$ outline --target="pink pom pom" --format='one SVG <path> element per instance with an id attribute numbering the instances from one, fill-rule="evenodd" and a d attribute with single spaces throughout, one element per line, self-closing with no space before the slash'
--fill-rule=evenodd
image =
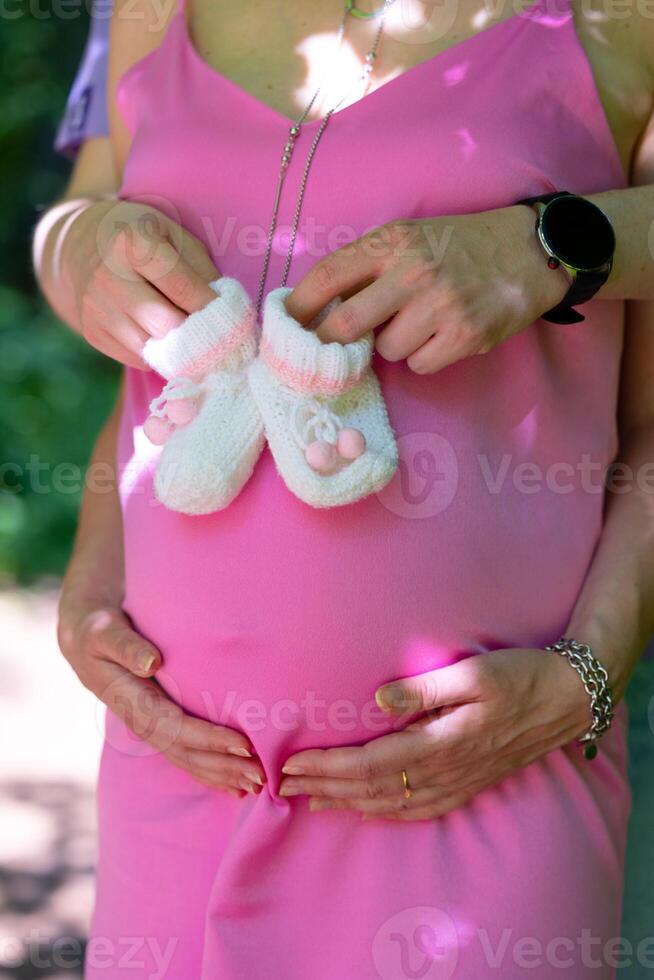
<path id="1" fill-rule="evenodd" d="M 143 431 L 149 441 L 155 445 L 163 445 L 172 433 L 174 427 L 167 419 L 158 417 L 154 415 L 150 415 L 145 421 L 143 427 Z"/>
<path id="2" fill-rule="evenodd" d="M 197 415 L 197 405 L 195 400 L 191 398 L 184 398 L 182 399 L 171 399 L 166 404 L 166 414 L 168 419 L 176 425 L 186 425 Z"/>
<path id="3" fill-rule="evenodd" d="M 364 453 L 366 446 L 366 440 L 364 434 L 359 430 L 352 428 L 345 428 L 339 431 L 337 439 L 337 449 L 340 456 L 345 459 L 350 460 L 354 460 Z"/>
<path id="4" fill-rule="evenodd" d="M 334 445 L 321 441 L 314 441 L 306 447 L 305 456 L 308 465 L 318 472 L 327 473 L 333 469 L 337 461 L 337 453 Z"/>

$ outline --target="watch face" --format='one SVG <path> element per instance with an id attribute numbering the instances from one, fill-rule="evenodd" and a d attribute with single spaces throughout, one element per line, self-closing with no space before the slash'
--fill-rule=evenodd
<path id="1" fill-rule="evenodd" d="M 597 206 L 581 197 L 570 196 L 552 200 L 544 209 L 541 220 L 540 231 L 547 248 L 562 262 L 578 270 L 588 271 L 597 269 L 609 262 L 613 255 L 615 247 L 615 236 L 609 220 Z"/>

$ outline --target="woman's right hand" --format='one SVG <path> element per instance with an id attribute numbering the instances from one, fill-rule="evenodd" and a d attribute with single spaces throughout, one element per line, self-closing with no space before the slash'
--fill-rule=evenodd
<path id="1" fill-rule="evenodd" d="M 90 202 L 85 199 L 69 217 L 67 229 L 60 239 L 59 272 L 71 293 L 71 299 L 76 311 L 76 327 L 90 345 L 111 358 L 131 367 L 147 369 L 142 357 L 143 346 L 150 337 L 161 337 L 216 296 L 209 284 L 220 276 L 203 243 L 162 212 L 148 204 L 112 199 Z"/>
<path id="2" fill-rule="evenodd" d="M 223 790 L 239 798 L 246 792 L 258 793 L 266 779 L 259 759 L 252 756 L 250 743 L 243 733 L 187 714 L 167 695 L 153 677 L 162 664 L 161 654 L 154 646 L 132 629 L 130 622 L 121 610 L 110 604 L 69 595 L 64 590 L 59 606 L 58 639 L 62 653 L 85 687 L 93 692 L 129 729 L 163 755 L 174 765 L 187 771 L 197 781 L 213 789 Z"/>

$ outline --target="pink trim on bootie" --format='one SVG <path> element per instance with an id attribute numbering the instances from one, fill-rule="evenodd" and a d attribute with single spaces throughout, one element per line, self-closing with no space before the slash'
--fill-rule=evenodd
<path id="1" fill-rule="evenodd" d="M 346 345 L 337 342 L 323 343 L 312 330 L 303 328 L 286 310 L 285 301 L 292 289 L 281 288 L 271 292 L 266 299 L 266 322 L 259 348 L 261 358 L 284 385 L 301 394 L 333 398 L 354 388 L 358 385 L 370 364 L 373 347 L 373 335 L 371 331 L 358 340 Z"/>
<path id="2" fill-rule="evenodd" d="M 237 366 L 244 367 L 256 355 L 256 311 L 240 283 L 233 278 L 223 277 L 209 284 L 218 296 L 202 309 L 188 316 L 180 326 L 171 330 L 163 337 L 149 339 L 145 344 L 143 354 L 146 363 L 167 380 L 181 376 L 197 378 L 219 368 L 229 368 L 230 355 L 235 355 L 244 362 Z"/>

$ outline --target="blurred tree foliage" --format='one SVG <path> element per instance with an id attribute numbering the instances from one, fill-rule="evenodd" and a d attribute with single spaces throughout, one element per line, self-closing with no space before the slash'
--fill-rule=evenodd
<path id="1" fill-rule="evenodd" d="M 62 192 L 71 165 L 51 149 L 55 133 L 89 30 L 85 3 L 49 6 L 49 0 L 16 0 L 0 20 L 0 250 L 0 501 L 0 582 L 30 582 L 42 576 L 62 573 L 74 533 L 84 468 L 96 435 L 112 404 L 118 372 L 107 360 L 93 353 L 51 314 L 38 292 L 31 269 L 30 251 L 32 231 L 41 210 Z"/>

